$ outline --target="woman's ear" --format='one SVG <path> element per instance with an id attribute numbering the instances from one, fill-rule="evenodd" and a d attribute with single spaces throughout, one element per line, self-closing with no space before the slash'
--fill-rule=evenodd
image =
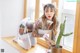
<path id="1" fill-rule="evenodd" d="M 44 5 L 46 4 L 42 4 L 42 7 L 46 6 Z"/>
<path id="2" fill-rule="evenodd" d="M 51 3 L 54 5 L 57 10 L 57 6 L 56 2 Z"/>

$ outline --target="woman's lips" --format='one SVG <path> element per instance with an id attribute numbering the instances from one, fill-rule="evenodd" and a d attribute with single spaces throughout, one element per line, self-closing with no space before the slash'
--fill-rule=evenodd
<path id="1" fill-rule="evenodd" d="M 48 18 L 51 18 L 51 16 L 48 16 Z"/>

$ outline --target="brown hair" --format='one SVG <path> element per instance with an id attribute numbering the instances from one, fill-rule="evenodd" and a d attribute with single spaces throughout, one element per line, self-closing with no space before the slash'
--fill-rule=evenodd
<path id="1" fill-rule="evenodd" d="M 49 9 L 47 8 L 51 8 L 51 10 L 54 10 L 54 15 L 52 19 L 53 23 L 50 28 L 50 29 L 54 29 L 53 30 L 54 35 L 56 35 L 57 30 L 56 32 L 57 27 L 57 23 L 56 16 L 56 10 L 55 6 L 51 4 L 48 4 L 44 6 L 44 12 L 46 8 Z M 48 22 L 45 20 L 47 20 L 45 14 L 43 14 L 42 17 L 43 24 L 44 23 Z"/>

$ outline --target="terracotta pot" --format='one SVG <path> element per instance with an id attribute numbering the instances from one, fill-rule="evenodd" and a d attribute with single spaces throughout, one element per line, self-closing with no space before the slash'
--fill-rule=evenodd
<path id="1" fill-rule="evenodd" d="M 62 47 L 61 45 L 58 49 L 55 45 L 52 45 L 51 49 L 51 53 L 62 53 Z"/>

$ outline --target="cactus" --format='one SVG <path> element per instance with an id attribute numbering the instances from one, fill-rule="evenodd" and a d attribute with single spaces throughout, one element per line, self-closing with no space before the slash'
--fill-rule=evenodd
<path id="1" fill-rule="evenodd" d="M 62 36 L 68 36 L 72 34 L 72 32 L 70 33 L 64 34 L 65 25 L 66 20 L 66 18 L 63 23 L 60 24 L 60 30 L 59 35 L 56 42 L 56 47 L 59 48 L 60 44 L 60 43 Z"/>

